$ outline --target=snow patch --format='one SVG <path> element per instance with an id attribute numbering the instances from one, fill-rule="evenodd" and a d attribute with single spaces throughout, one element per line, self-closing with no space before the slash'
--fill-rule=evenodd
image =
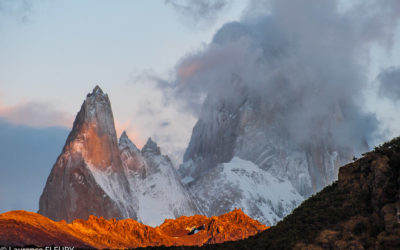
<path id="1" fill-rule="evenodd" d="M 96 167 L 92 165 L 87 163 L 87 167 L 91 172 L 96 182 L 108 196 L 117 204 L 125 218 L 129 218 L 130 213 L 129 213 L 132 209 L 133 200 L 131 196 L 122 185 L 120 178 L 116 172 L 112 170 L 110 165 L 105 171 L 97 169 Z"/>
<path id="2" fill-rule="evenodd" d="M 138 213 L 138 217 L 141 222 L 147 225 L 154 226 L 160 225 L 166 218 L 175 218 L 182 215 L 192 215 L 197 212 L 190 205 L 191 200 L 188 194 L 179 181 L 172 165 L 164 156 L 153 154 L 148 154 L 146 157 L 146 163 L 148 170 L 147 178 L 136 178 L 135 181 L 137 183 L 139 208 Z"/>
<path id="3" fill-rule="evenodd" d="M 183 184 L 185 184 L 186 185 L 194 180 L 195 179 L 190 176 L 187 176 L 185 177 L 181 180 Z"/>
<path id="4" fill-rule="evenodd" d="M 234 157 L 230 162 L 221 164 L 204 176 L 194 181 L 190 188 L 191 192 L 198 198 L 199 204 L 204 211 L 210 216 L 218 215 L 232 210 L 236 208 L 240 208 L 251 217 L 267 225 L 273 225 L 279 221 L 293 210 L 304 198 L 298 193 L 289 180 L 285 179 L 279 179 L 261 168 L 250 161 L 244 160 L 238 157 Z"/>
<path id="5" fill-rule="evenodd" d="M 121 159 L 123 163 L 124 170 L 128 180 L 131 193 L 137 197 L 137 216 L 139 221 L 147 225 L 154 226 L 160 225 L 165 219 L 169 218 L 173 219 L 183 215 L 189 216 L 198 213 L 192 201 L 188 191 L 184 187 L 180 181 L 172 164 L 167 157 L 160 155 L 158 150 L 143 150 L 141 152 L 135 148 L 128 146 L 132 144 L 127 136 L 121 136 L 119 146 L 121 153 Z M 150 142 L 154 145 L 151 149 L 158 149 L 154 142 Z"/>

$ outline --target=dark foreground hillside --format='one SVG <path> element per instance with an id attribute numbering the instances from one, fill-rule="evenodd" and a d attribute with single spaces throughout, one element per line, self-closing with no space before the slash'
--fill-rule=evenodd
<path id="1" fill-rule="evenodd" d="M 290 215 L 275 226 L 246 240 L 205 246 L 206 249 L 400 249 L 400 137 L 399 137 L 366 154 L 360 159 L 341 168 L 338 181 L 307 200 Z M 193 249 L 187 247 L 183 249 Z"/>

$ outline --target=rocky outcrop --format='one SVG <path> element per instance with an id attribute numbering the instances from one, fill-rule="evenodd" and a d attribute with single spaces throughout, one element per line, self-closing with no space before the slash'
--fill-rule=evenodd
<path id="1" fill-rule="evenodd" d="M 120 220 L 99 218 L 91 215 L 87 220 L 78 219 L 68 224 L 64 221 L 56 222 L 35 213 L 23 211 L 14 211 L 0 214 L 0 245 L 11 246 L 34 246 L 41 247 L 50 245 L 86 248 L 98 248 L 121 249 L 152 246 L 202 245 L 244 239 L 268 228 L 247 216 L 240 210 L 236 210 L 229 213 L 216 217 L 209 218 L 199 215 L 188 217 L 183 216 L 175 220 L 168 219 L 161 225 L 154 228 L 137 222 L 131 219 Z"/>

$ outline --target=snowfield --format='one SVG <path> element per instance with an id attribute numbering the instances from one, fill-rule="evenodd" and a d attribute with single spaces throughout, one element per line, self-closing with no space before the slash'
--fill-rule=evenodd
<path id="1" fill-rule="evenodd" d="M 218 215 L 232 210 L 236 208 L 240 208 L 247 214 L 253 218 L 267 225 L 274 225 L 285 216 L 291 212 L 295 207 L 299 205 L 304 198 L 300 195 L 288 180 L 276 178 L 250 161 L 244 160 L 238 157 L 234 157 L 230 162 L 221 164 L 216 167 L 190 185 L 190 189 L 192 193 L 196 198 L 201 210 L 205 211 L 208 216 Z"/>

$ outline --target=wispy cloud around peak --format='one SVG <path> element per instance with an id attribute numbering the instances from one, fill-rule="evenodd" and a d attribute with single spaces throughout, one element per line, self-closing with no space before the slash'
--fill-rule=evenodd
<path id="1" fill-rule="evenodd" d="M 380 83 L 379 94 L 381 96 L 387 97 L 392 100 L 395 101 L 400 101 L 400 67 L 391 67 L 389 68 L 384 70 L 379 74 L 378 79 Z"/>
<path id="2" fill-rule="evenodd" d="M 33 5 L 33 1 L 29 0 L 0 0 L 0 18 L 2 14 L 3 15 L 6 15 L 11 16 L 16 19 L 22 23 L 26 23 L 29 22 L 29 16 L 32 10 Z"/>
<path id="3" fill-rule="evenodd" d="M 176 97 L 169 100 L 182 102 L 183 106 L 197 115 L 203 107 L 204 95 L 211 97 L 205 100 L 222 100 L 229 104 L 243 100 L 244 95 L 249 99 L 258 101 L 264 109 L 274 113 L 276 118 L 296 140 L 305 141 L 312 137 L 329 134 L 339 146 L 354 143 L 361 144 L 373 136 L 377 127 L 377 121 L 373 114 L 367 114 L 363 106 L 363 89 L 367 88 L 368 57 L 372 44 L 388 48 L 400 16 L 400 2 L 394 0 L 376 1 L 361 1 L 343 11 L 338 8 L 339 1 L 321 1 L 301 0 L 297 1 L 271 0 L 257 4 L 253 1 L 242 20 L 225 24 L 217 31 L 209 45 L 197 53 L 187 55 L 178 63 L 174 79 L 167 84 L 161 85 L 168 94 L 174 93 Z M 265 11 L 259 11 L 261 3 Z M 332 117 L 343 117 L 336 120 Z"/>
<path id="4" fill-rule="evenodd" d="M 11 123 L 20 125 L 24 125 L 32 127 L 49 127 L 53 126 L 70 127 L 72 126 L 73 118 L 71 115 L 65 112 L 55 109 L 51 104 L 47 103 L 34 102 L 25 102 L 18 104 L 14 106 L 6 106 L 0 107 L 0 117 L 6 120 Z"/>
<path id="5" fill-rule="evenodd" d="M 221 12 L 225 10 L 229 6 L 229 1 L 225 0 L 165 0 L 165 4 L 172 6 L 178 13 L 180 17 L 184 19 L 186 24 L 189 24 L 201 27 L 209 24 L 215 22 Z M 189 21 L 189 23 L 186 22 Z"/>

